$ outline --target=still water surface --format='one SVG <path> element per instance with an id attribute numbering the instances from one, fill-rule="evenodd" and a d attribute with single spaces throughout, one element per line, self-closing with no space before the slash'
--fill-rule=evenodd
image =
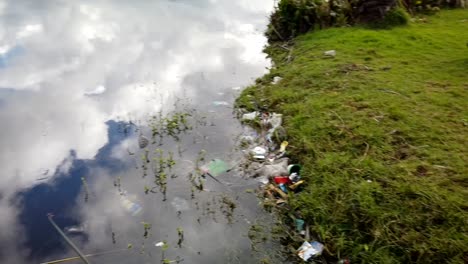
<path id="1" fill-rule="evenodd" d="M 200 179 L 196 167 L 216 157 L 235 167 L 241 156 L 237 139 L 244 131 L 233 115 L 232 103 L 242 88 L 266 72 L 269 62 L 261 51 L 266 42 L 263 34 L 274 0 L 200 0 L 70 1 L 0 0 L 0 7 L 0 153 L 0 263 L 36 263 L 76 256 L 48 221 L 47 214 L 52 213 L 56 222 L 85 254 L 119 251 L 89 258 L 91 263 L 159 263 L 178 260 L 182 263 L 255 263 L 269 252 L 253 252 L 247 235 L 250 225 L 257 222 L 266 223 L 272 218 L 258 206 L 256 196 L 245 190 L 257 188 L 258 182 L 243 178 L 237 168 L 216 178 Z M 149 139 L 148 147 L 140 148 L 142 137 Z M 167 247 L 154 246 L 163 240 Z M 175 164 L 168 166 L 171 154 Z M 171 123 L 177 113 L 179 122 Z M 160 169 L 161 162 L 166 162 L 166 168 Z M 167 130 L 167 125 L 178 128 Z"/>

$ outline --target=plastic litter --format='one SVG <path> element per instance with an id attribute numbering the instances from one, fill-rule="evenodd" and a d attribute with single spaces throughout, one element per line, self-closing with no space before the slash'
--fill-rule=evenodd
<path id="1" fill-rule="evenodd" d="M 287 167 L 288 171 L 288 172 L 290 175 L 294 173 L 300 174 L 301 168 L 301 166 L 297 164 L 292 164 Z"/>
<path id="2" fill-rule="evenodd" d="M 301 178 L 300 175 L 294 172 L 295 173 L 292 173 L 289 177 L 290 181 L 295 182 L 296 182 Z"/>
<path id="3" fill-rule="evenodd" d="M 213 103 L 211 103 L 215 106 L 229 106 L 230 104 L 228 102 L 224 101 L 213 101 Z"/>
<path id="4" fill-rule="evenodd" d="M 277 184 L 287 184 L 291 183 L 290 179 L 288 177 L 282 176 L 275 176 L 274 178 L 274 182 Z"/>
<path id="5" fill-rule="evenodd" d="M 274 164 L 264 165 L 262 166 L 253 173 L 254 175 L 253 174 L 254 177 L 259 175 L 264 176 L 271 178 L 277 176 L 287 176 L 288 174 L 287 172 L 288 158 L 282 158 L 274 161 Z"/>
<path id="6" fill-rule="evenodd" d="M 295 219 L 296 231 L 300 233 L 301 235 L 305 235 L 305 228 L 304 230 L 305 221 L 302 219 Z"/>
<path id="7" fill-rule="evenodd" d="M 227 163 L 219 159 L 213 159 L 208 163 L 200 168 L 203 173 L 206 174 L 210 174 L 210 175 L 215 177 L 219 175 L 228 171 L 229 169 Z"/>
<path id="8" fill-rule="evenodd" d="M 155 243 L 155 246 L 158 247 L 163 247 L 165 243 L 161 241 L 162 242 Z"/>
<path id="9" fill-rule="evenodd" d="M 255 141 L 255 137 L 247 135 L 245 135 L 241 137 L 241 142 L 244 142 L 249 144 L 254 142 Z"/>
<path id="10" fill-rule="evenodd" d="M 282 125 L 282 114 L 273 113 L 269 119 L 268 118 L 268 123 L 270 124 L 272 128 L 276 128 Z"/>
<path id="11" fill-rule="evenodd" d="M 349 259 L 347 258 L 339 260 L 337 264 L 350 264 L 351 263 Z"/>
<path id="12" fill-rule="evenodd" d="M 256 111 L 254 112 L 243 114 L 242 119 L 243 120 L 253 120 L 259 116 L 259 112 Z"/>
<path id="13" fill-rule="evenodd" d="M 287 194 L 288 192 L 287 188 L 285 184 L 280 184 L 278 185 L 281 190 L 282 191 Z"/>
<path id="14" fill-rule="evenodd" d="M 65 233 L 70 234 L 80 234 L 85 232 L 85 226 L 81 226 L 77 225 L 76 226 L 72 226 L 64 228 Z"/>
<path id="15" fill-rule="evenodd" d="M 257 181 L 263 184 L 268 184 L 269 181 L 268 178 L 269 177 L 261 176 L 255 179 L 257 180 Z"/>
<path id="16" fill-rule="evenodd" d="M 286 151 L 286 147 L 287 147 L 289 143 L 287 141 L 283 141 L 280 146 L 279 152 L 282 153 L 280 152 L 284 152 Z"/>
<path id="17" fill-rule="evenodd" d="M 282 198 L 286 200 L 288 199 L 288 195 L 280 189 L 276 187 L 271 184 L 269 184 L 267 189 L 268 189 L 272 192 L 277 193 Z"/>
<path id="18" fill-rule="evenodd" d="M 312 257 L 317 256 L 321 254 L 323 250 L 324 245 L 316 241 L 314 241 L 310 243 L 306 241 L 305 241 L 298 250 L 298 256 L 305 261 L 307 261 Z"/>
<path id="19" fill-rule="evenodd" d="M 265 159 L 265 158 L 267 151 L 265 148 L 258 146 L 256 147 L 251 151 L 253 155 L 254 158 L 257 159 Z"/>
<path id="20" fill-rule="evenodd" d="M 123 208 L 134 216 L 138 215 L 142 210 L 143 208 L 139 204 L 134 202 L 125 196 L 123 194 L 121 197 L 121 204 Z"/>
<path id="21" fill-rule="evenodd" d="M 276 75 L 273 79 L 272 84 L 276 85 L 277 84 L 284 78 L 277 76 Z"/>
<path id="22" fill-rule="evenodd" d="M 247 177 L 255 177 L 259 176 L 264 177 L 268 179 L 268 177 L 264 175 L 258 173 L 257 171 L 259 170 L 263 167 L 262 163 L 254 161 L 249 164 L 248 167 L 245 172 Z"/>
<path id="23" fill-rule="evenodd" d="M 337 56 L 336 55 L 336 50 L 329 50 L 324 52 L 324 56 L 333 57 Z"/>
<path id="24" fill-rule="evenodd" d="M 289 189 L 294 190 L 295 190 L 306 181 L 303 180 L 301 180 L 291 185 L 289 185 Z"/>
<path id="25" fill-rule="evenodd" d="M 140 148 L 142 149 L 146 147 L 147 145 L 148 147 L 149 142 L 148 138 L 144 137 L 146 136 L 140 135 L 138 139 L 138 143 Z"/>

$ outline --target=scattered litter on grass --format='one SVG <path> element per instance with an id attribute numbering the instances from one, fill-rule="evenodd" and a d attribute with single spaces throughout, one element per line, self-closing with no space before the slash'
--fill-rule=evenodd
<path id="1" fill-rule="evenodd" d="M 307 261 L 312 257 L 317 256 L 321 254 L 323 250 L 324 245 L 316 241 L 314 241 L 310 243 L 306 241 L 302 244 L 302 245 L 298 250 L 298 256 L 305 261 Z"/>
<path id="2" fill-rule="evenodd" d="M 243 114 L 243 115 L 241 120 L 245 121 L 249 120 L 253 120 L 259 116 L 259 112 L 256 111 L 254 112 Z"/>
<path id="3" fill-rule="evenodd" d="M 350 264 L 351 263 L 349 259 L 347 258 L 343 259 L 340 259 L 337 264 Z"/>
<path id="4" fill-rule="evenodd" d="M 297 188 L 306 182 L 303 180 L 301 180 L 291 185 L 289 185 L 289 189 L 296 191 L 296 189 L 299 189 Z"/>
<path id="5" fill-rule="evenodd" d="M 287 141 L 283 141 L 280 146 L 280 148 L 279 152 L 282 153 L 280 152 L 284 152 L 286 151 L 286 147 L 287 147 L 289 143 Z"/>
<path id="6" fill-rule="evenodd" d="M 291 173 L 289 177 L 288 177 L 291 182 L 296 182 L 300 179 L 300 175 L 297 173 Z"/>
<path id="7" fill-rule="evenodd" d="M 324 56 L 331 57 L 335 57 L 336 55 L 336 51 L 334 50 L 329 50 L 324 52 Z"/>
<path id="8" fill-rule="evenodd" d="M 278 76 L 275 76 L 273 79 L 272 83 L 271 84 L 275 85 L 279 83 L 283 78 Z"/>
<path id="9" fill-rule="evenodd" d="M 288 173 L 291 174 L 295 173 L 299 174 L 301 169 L 301 166 L 297 164 L 290 164 L 292 165 L 288 165 L 287 170 L 288 168 Z"/>
<path id="10" fill-rule="evenodd" d="M 260 121 L 259 131 L 251 136 L 250 134 L 245 132 L 241 138 L 241 143 L 247 143 L 251 148 L 247 151 L 243 151 L 249 153 L 248 157 L 253 157 L 254 160 L 249 159 L 245 165 L 244 175 L 248 177 L 255 177 L 260 182 L 264 184 L 263 188 L 265 199 L 265 205 L 274 206 L 283 206 L 288 203 L 289 197 L 300 191 L 305 181 L 301 179 L 301 165 L 297 164 L 289 164 L 289 159 L 286 155 L 286 150 L 289 145 L 287 138 L 286 130 L 282 126 L 283 118 L 283 114 L 254 111 L 243 115 L 241 120 L 254 120 L 258 119 Z M 307 243 L 306 241 L 300 249 L 299 255 L 305 260 L 322 252 L 323 245 L 317 242 Z M 296 231 L 307 239 L 309 239 L 309 229 L 302 217 L 296 216 L 294 226 Z M 249 145 L 255 143 L 256 145 Z"/>
<path id="11" fill-rule="evenodd" d="M 305 221 L 302 219 L 295 219 L 296 231 L 300 233 L 301 235 L 305 235 L 305 228 L 304 230 Z"/>

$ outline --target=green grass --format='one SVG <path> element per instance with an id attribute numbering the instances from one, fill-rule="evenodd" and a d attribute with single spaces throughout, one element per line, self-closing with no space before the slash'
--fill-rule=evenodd
<path id="1" fill-rule="evenodd" d="M 237 102 L 237 106 L 250 110 L 263 108 L 285 114 L 284 126 L 287 130 L 293 158 L 304 166 L 303 176 L 307 181 L 306 189 L 291 199 L 292 210 L 299 209 L 311 227 L 313 235 L 326 246 L 325 258 L 331 261 L 349 256 L 352 263 L 462 263 L 468 259 L 468 156 L 467 150 L 468 120 L 468 10 L 447 10 L 418 22 L 389 30 L 373 30 L 361 28 L 335 28 L 315 32 L 296 38 L 291 52 L 274 44 L 266 49 L 276 64 L 276 68 L 245 90 Z M 337 51 L 336 58 L 325 58 L 322 52 L 333 49 Z M 285 78 L 277 85 L 269 84 L 275 75 Z"/>

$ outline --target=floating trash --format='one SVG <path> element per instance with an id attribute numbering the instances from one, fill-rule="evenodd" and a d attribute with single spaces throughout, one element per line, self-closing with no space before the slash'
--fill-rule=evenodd
<path id="1" fill-rule="evenodd" d="M 121 196 L 121 204 L 123 208 L 134 216 L 138 215 L 142 210 L 143 208 L 138 204 L 132 201 L 125 196 Z"/>
<path id="2" fill-rule="evenodd" d="M 70 234 L 81 234 L 85 232 L 85 226 L 72 226 L 64 228 L 65 233 Z"/>
<path id="3" fill-rule="evenodd" d="M 212 105 L 213 104 L 215 106 L 230 106 L 230 104 L 228 102 L 224 101 L 213 101 Z"/>
<path id="4" fill-rule="evenodd" d="M 142 149 L 146 147 L 147 145 L 148 147 L 149 142 L 148 138 L 144 137 L 146 136 L 140 135 L 138 139 L 138 143 L 140 148 Z"/>
<path id="5" fill-rule="evenodd" d="M 154 244 L 156 245 L 154 246 L 158 247 L 162 247 L 166 244 L 162 241 Z"/>
<path id="6" fill-rule="evenodd" d="M 219 159 L 214 159 L 209 162 L 209 163 L 205 165 L 200 168 L 204 174 L 208 173 L 209 174 L 212 176 L 216 177 L 217 176 L 228 171 L 229 169 L 227 163 Z"/>

